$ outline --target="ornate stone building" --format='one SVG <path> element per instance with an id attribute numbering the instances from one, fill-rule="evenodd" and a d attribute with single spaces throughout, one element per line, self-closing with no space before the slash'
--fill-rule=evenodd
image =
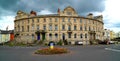
<path id="1" fill-rule="evenodd" d="M 24 41 L 31 42 L 33 40 L 39 40 L 50 41 L 54 41 L 58 42 L 60 40 L 66 40 L 70 42 L 78 41 L 82 41 L 85 43 L 83 44 L 88 44 L 90 40 L 100 39 L 101 41 L 103 38 L 103 28 L 104 22 L 103 24 L 103 19 L 102 15 L 98 16 L 94 16 L 92 15 L 94 14 L 90 13 L 85 17 L 79 16 L 75 10 L 75 9 L 69 6 L 67 7 L 62 11 L 61 12 L 59 8 L 57 14 L 40 15 L 36 15 L 38 14 L 34 11 L 31 11 L 30 14 L 26 13 L 22 11 L 18 11 L 17 13 L 17 17 L 16 15 L 14 23 L 15 25 L 15 35 L 19 36 L 20 41 Z"/>

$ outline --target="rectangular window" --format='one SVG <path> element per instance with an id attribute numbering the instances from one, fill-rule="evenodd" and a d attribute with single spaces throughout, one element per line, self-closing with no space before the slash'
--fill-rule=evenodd
<path id="1" fill-rule="evenodd" d="M 68 18 L 68 22 L 70 22 L 70 18 Z"/>
<path id="2" fill-rule="evenodd" d="M 82 26 L 80 26 L 80 30 L 82 31 Z"/>
<path id="3" fill-rule="evenodd" d="M 55 18 L 55 22 L 58 22 L 58 18 Z"/>
<path id="4" fill-rule="evenodd" d="M 85 34 L 85 38 L 87 38 L 87 34 Z"/>
<path id="5" fill-rule="evenodd" d="M 46 19 L 44 17 L 44 22 L 46 22 Z"/>
<path id="6" fill-rule="evenodd" d="M 32 25 L 32 32 L 34 29 L 34 25 Z"/>
<path id="7" fill-rule="evenodd" d="M 71 38 L 71 33 L 68 33 L 68 38 Z"/>
<path id="8" fill-rule="evenodd" d="M 55 30 L 57 31 L 58 30 L 58 26 L 56 24 L 55 26 Z"/>
<path id="9" fill-rule="evenodd" d="M 76 24 L 74 27 L 74 30 L 77 30 Z"/>
<path id="10" fill-rule="evenodd" d="M 46 30 L 46 25 L 45 26 L 44 24 L 43 29 Z"/>
<path id="11" fill-rule="evenodd" d="M 62 30 L 65 30 L 65 25 L 62 25 Z"/>
<path id="12" fill-rule="evenodd" d="M 29 18 L 28 20 L 28 24 L 30 22 Z"/>
<path id="13" fill-rule="evenodd" d="M 74 34 L 74 38 L 77 38 L 77 34 Z"/>
<path id="14" fill-rule="evenodd" d="M 85 25 L 85 31 L 87 31 L 87 27 Z"/>
<path id="15" fill-rule="evenodd" d="M 62 22 L 65 22 L 64 18 L 62 18 Z"/>
<path id="16" fill-rule="evenodd" d="M 32 19 L 32 23 L 34 23 L 34 19 Z"/>
<path id="17" fill-rule="evenodd" d="M 91 31 L 90 25 L 89 27 L 89 31 Z"/>
<path id="18" fill-rule="evenodd" d="M 69 24 L 68 28 L 69 32 L 71 30 L 71 26 Z"/>
<path id="19" fill-rule="evenodd" d="M 50 22 L 52 22 L 52 18 L 49 18 Z"/>
<path id="20" fill-rule="evenodd" d="M 39 30 L 39 25 L 37 25 L 37 30 Z"/>
<path id="21" fill-rule="evenodd" d="M 29 32 L 29 24 L 27 27 L 27 31 Z"/>
<path id="22" fill-rule="evenodd" d="M 74 18 L 74 22 L 76 22 L 76 18 Z"/>
<path id="23" fill-rule="evenodd" d="M 82 19 L 80 19 L 80 23 L 82 23 Z"/>
<path id="24" fill-rule="evenodd" d="M 49 30 L 52 31 L 52 25 L 49 25 Z"/>
<path id="25" fill-rule="evenodd" d="M 39 23 L 39 19 L 37 19 L 38 24 Z"/>
<path id="26" fill-rule="evenodd" d="M 85 24 L 87 24 L 87 20 L 85 20 Z"/>
<path id="27" fill-rule="evenodd" d="M 67 15 L 72 15 L 72 13 L 71 12 L 67 12 Z"/>
<path id="28" fill-rule="evenodd" d="M 83 38 L 83 36 L 84 35 L 80 34 L 80 38 Z"/>
<path id="29" fill-rule="evenodd" d="M 24 26 L 22 26 L 22 32 L 24 32 Z"/>

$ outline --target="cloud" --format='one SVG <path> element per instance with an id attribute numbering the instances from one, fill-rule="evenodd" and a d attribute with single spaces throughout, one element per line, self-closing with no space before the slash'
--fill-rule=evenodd
<path id="1" fill-rule="evenodd" d="M 55 14 L 53 13 L 48 10 L 40 10 L 42 11 L 38 12 L 38 15 L 49 14 Z"/>
<path id="2" fill-rule="evenodd" d="M 7 26 L 9 26 L 9 30 L 14 29 L 14 16 L 5 16 L 1 17 L 2 22 L 1 20 L 0 22 L 0 29 L 1 29 L 5 30 Z"/>
<path id="3" fill-rule="evenodd" d="M 6 27 L 6 25 L 12 25 L 11 29 L 15 28 L 14 27 L 13 24 L 14 16 L 15 16 L 17 11 L 20 10 L 22 10 L 28 13 L 32 10 L 33 10 L 37 12 L 39 13 L 37 14 L 48 14 L 57 13 L 57 9 L 60 8 L 62 10 L 66 7 L 68 6 L 72 6 L 76 10 L 78 14 L 84 16 L 90 12 L 95 13 L 95 15 L 104 11 L 105 10 L 105 6 L 104 1 L 106 0 L 0 0 L 0 14 L 1 12 L 0 17 L 0 21 L 1 25 L 0 23 L 0 29 L 2 26 L 2 29 L 6 29 L 3 27 Z M 6 16 L 9 16 L 9 18 L 6 18 Z"/>
<path id="4" fill-rule="evenodd" d="M 120 24 L 119 26 L 120 22 L 119 14 L 120 8 L 118 7 L 120 4 L 119 3 L 120 1 L 118 0 L 113 0 L 115 1 L 111 0 L 106 0 L 105 3 L 105 11 L 103 12 L 104 18 L 105 28 L 113 30 L 116 32 L 120 31 Z"/>
<path id="5" fill-rule="evenodd" d="M 104 1 L 105 0 L 90 0 L 92 1 L 86 0 L 29 0 L 30 3 L 28 3 L 28 0 L 21 0 L 17 3 L 16 7 L 17 6 L 16 8 L 18 8 L 15 10 L 20 9 L 26 11 L 35 10 L 36 11 L 40 11 L 45 9 L 50 10 L 50 11 L 55 13 L 55 11 L 56 13 L 58 8 L 59 8 L 63 10 L 65 7 L 70 6 L 74 7 L 77 12 L 82 15 L 85 15 L 86 13 L 93 12 L 100 12 L 104 11 L 105 7 L 104 4 L 105 6 Z"/>

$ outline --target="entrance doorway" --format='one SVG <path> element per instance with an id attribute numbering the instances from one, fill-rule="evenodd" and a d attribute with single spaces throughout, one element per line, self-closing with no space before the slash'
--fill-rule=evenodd
<path id="1" fill-rule="evenodd" d="M 37 34 L 37 40 L 40 40 L 40 34 Z"/>
<path id="2" fill-rule="evenodd" d="M 42 33 L 42 40 L 45 40 L 45 33 Z"/>
<path id="3" fill-rule="evenodd" d="M 63 32 L 62 37 L 63 42 L 65 39 L 65 34 Z"/>

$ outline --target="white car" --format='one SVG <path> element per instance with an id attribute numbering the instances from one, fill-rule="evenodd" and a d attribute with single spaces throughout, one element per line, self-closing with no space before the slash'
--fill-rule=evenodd
<path id="1" fill-rule="evenodd" d="M 109 44 L 114 44 L 116 42 L 112 41 L 109 41 Z"/>
<path id="2" fill-rule="evenodd" d="M 83 42 L 81 41 L 77 41 L 76 40 L 75 45 L 83 45 Z"/>

